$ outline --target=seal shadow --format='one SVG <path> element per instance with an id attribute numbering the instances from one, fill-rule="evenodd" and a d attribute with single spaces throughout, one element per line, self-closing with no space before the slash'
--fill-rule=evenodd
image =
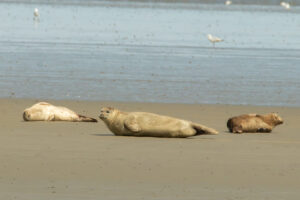
<path id="1" fill-rule="evenodd" d="M 229 134 L 233 134 L 235 133 L 228 131 L 230 130 L 226 130 L 222 132 Z"/>
<path id="2" fill-rule="evenodd" d="M 91 134 L 89 135 L 98 136 L 114 136 L 116 135 L 110 134 Z"/>
<path id="3" fill-rule="evenodd" d="M 206 138 L 199 136 L 201 137 L 197 136 L 192 136 L 194 137 L 181 138 L 184 139 L 191 139 L 204 140 L 215 140 L 215 138 Z"/>
<path id="4" fill-rule="evenodd" d="M 143 136 L 119 136 L 112 134 L 102 134 L 94 133 L 96 134 L 91 134 L 89 135 L 103 137 L 109 136 L 120 137 L 125 137 L 136 138 L 134 137 L 141 138 L 151 138 L 166 139 L 194 139 L 209 140 L 215 140 L 215 138 L 204 138 L 200 136 L 201 137 L 197 136 L 183 138 L 179 137 L 159 137 Z"/>
<path id="5" fill-rule="evenodd" d="M 269 135 L 276 133 L 274 132 L 249 132 L 235 133 L 229 131 L 225 131 L 223 132 L 227 134 L 238 135 L 249 135 L 247 134 L 254 135 L 262 135 L 260 134 Z"/>

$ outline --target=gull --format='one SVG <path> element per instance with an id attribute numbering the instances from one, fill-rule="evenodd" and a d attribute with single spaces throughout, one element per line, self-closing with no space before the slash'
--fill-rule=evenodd
<path id="1" fill-rule="evenodd" d="M 34 13 L 34 19 L 37 20 L 38 20 L 40 15 L 39 12 L 38 8 L 35 8 L 34 11 L 33 15 Z"/>
<path id="2" fill-rule="evenodd" d="M 39 12 L 38 8 L 35 8 L 34 11 L 34 15 L 35 17 L 39 17 Z"/>
<path id="3" fill-rule="evenodd" d="M 290 4 L 288 3 L 286 3 L 285 7 L 286 9 L 290 9 Z"/>
<path id="4" fill-rule="evenodd" d="M 286 2 L 280 2 L 280 5 L 284 7 L 286 6 Z"/>
<path id="5" fill-rule="evenodd" d="M 232 3 L 232 1 L 228 0 L 226 2 L 225 0 L 225 5 L 231 5 Z"/>
<path id="6" fill-rule="evenodd" d="M 210 42 L 214 44 L 213 45 L 215 48 L 215 44 L 216 42 L 220 42 L 224 41 L 224 40 L 215 36 L 210 35 L 212 34 L 207 34 L 207 37 Z"/>
<path id="7" fill-rule="evenodd" d="M 282 1 L 280 4 L 281 6 L 287 9 L 290 9 L 290 3 Z"/>

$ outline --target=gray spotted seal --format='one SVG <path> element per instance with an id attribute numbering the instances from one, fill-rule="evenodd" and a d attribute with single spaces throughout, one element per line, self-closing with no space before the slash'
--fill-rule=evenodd
<path id="1" fill-rule="evenodd" d="M 97 120 L 96 119 L 80 115 L 69 109 L 65 107 L 60 107 L 52 105 L 46 102 L 40 102 L 35 104 L 29 108 L 25 109 L 23 113 L 23 117 L 24 121 L 61 121 L 82 122 L 97 122 Z"/>
<path id="2" fill-rule="evenodd" d="M 123 112 L 117 109 L 109 107 L 103 107 L 100 112 L 99 118 L 103 120 L 107 126 L 115 135 L 130 136 L 140 136 L 163 137 L 181 137 L 181 138 L 193 136 L 201 134 L 219 134 L 216 130 L 207 127 L 200 124 L 194 123 L 189 121 L 166 116 L 151 113 L 143 112 Z"/>
<path id="3" fill-rule="evenodd" d="M 274 127 L 283 123 L 283 120 L 278 114 L 274 113 L 270 113 L 265 115 L 251 114 L 246 114 L 230 118 L 227 122 L 227 126 L 230 132 L 236 133 L 249 132 L 271 132 Z"/>

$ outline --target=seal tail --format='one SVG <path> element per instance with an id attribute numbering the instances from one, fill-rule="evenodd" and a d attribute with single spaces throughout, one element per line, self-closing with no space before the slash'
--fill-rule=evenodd
<path id="1" fill-rule="evenodd" d="M 97 122 L 97 120 L 93 118 L 87 117 L 82 115 L 78 115 L 79 117 L 79 121 L 84 122 Z"/>
<path id="2" fill-rule="evenodd" d="M 207 127 L 203 125 L 195 123 L 192 123 L 192 127 L 197 131 L 196 134 L 196 135 L 205 134 L 211 134 L 215 135 L 218 134 L 218 131 L 212 128 Z"/>

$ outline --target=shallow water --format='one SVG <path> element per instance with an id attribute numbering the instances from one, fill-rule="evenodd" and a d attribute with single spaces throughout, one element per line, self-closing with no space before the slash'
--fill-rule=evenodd
<path id="1" fill-rule="evenodd" d="M 99 2 L 91 7 L 88 0 L 85 4 L 58 4 L 0 3 L 0 81 L 0 97 L 34 98 L 45 99 L 65 99 L 160 102 L 242 104 L 300 106 L 300 7 L 293 7 L 290 11 L 276 5 L 235 5 L 227 7 L 221 4 L 190 4 L 149 3 Z M 206 38 L 207 32 L 222 37 L 225 41 L 213 47 Z M 33 20 L 33 10 L 35 6 L 39 8 L 41 16 L 39 21 Z"/>

